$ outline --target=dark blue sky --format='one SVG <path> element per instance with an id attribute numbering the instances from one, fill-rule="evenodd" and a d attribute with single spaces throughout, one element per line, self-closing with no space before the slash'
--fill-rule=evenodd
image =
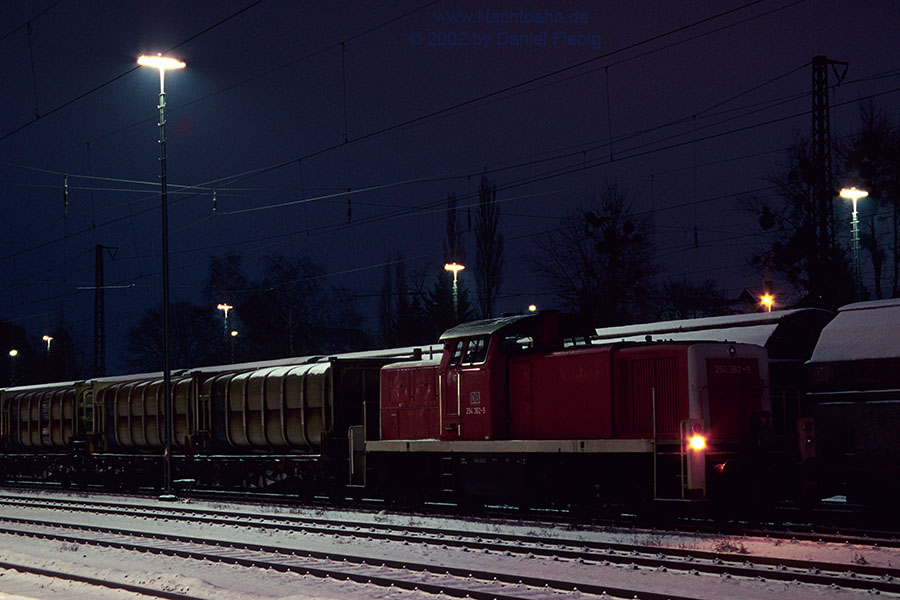
<path id="1" fill-rule="evenodd" d="M 160 242 L 156 110 L 158 75 L 135 65 L 137 55 L 169 50 L 189 66 L 167 76 L 172 299 L 197 301 L 210 256 L 231 248 L 242 254 L 252 277 L 261 257 L 274 252 L 313 255 L 333 281 L 359 293 L 359 309 L 373 333 L 377 325 L 377 298 L 384 266 L 398 251 L 408 258 L 407 273 L 440 271 L 445 196 L 474 194 L 485 171 L 500 188 L 507 252 L 502 311 L 518 311 L 532 302 L 551 308 L 554 302 L 530 271 L 535 238 L 611 179 L 635 196 L 634 210 L 651 212 L 663 278 L 713 279 L 730 294 L 762 289 L 762 278 L 746 267 L 748 257 L 770 242 L 737 200 L 765 187 L 789 144 L 810 130 L 810 58 L 819 54 L 850 63 L 846 80 L 832 95 L 832 131 L 839 138 L 858 125 L 858 100 L 875 94 L 878 106 L 897 119 L 900 82 L 897 3 L 773 0 L 750 2 L 369 2 L 200 1 L 151 3 L 9 0 L 0 11 L 0 70 L 5 80 L 0 105 L 0 196 L 5 216 L 0 243 L 0 316 L 23 326 L 37 339 L 61 320 L 91 350 L 93 292 L 76 289 L 93 285 L 95 244 L 117 246 L 119 254 L 105 262 L 107 286 L 106 301 L 109 370 L 118 369 L 121 341 L 145 309 L 160 300 Z M 63 213 L 64 173 L 69 175 L 68 214 Z M 348 223 L 346 189 L 356 190 Z"/>

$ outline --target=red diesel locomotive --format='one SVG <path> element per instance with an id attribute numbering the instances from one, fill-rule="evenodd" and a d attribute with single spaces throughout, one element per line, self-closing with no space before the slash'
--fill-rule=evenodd
<path id="1" fill-rule="evenodd" d="M 712 496 L 741 496 L 761 482 L 760 471 L 771 457 L 771 417 L 767 384 L 768 368 L 766 351 L 757 345 L 725 343 L 619 343 L 595 345 L 568 320 L 553 312 L 478 321 L 453 328 L 441 336 L 446 346 L 440 361 L 392 364 L 381 369 L 381 439 L 365 443 L 369 471 L 380 487 L 412 494 L 437 491 L 451 497 L 522 498 L 539 502 L 633 499 L 702 499 Z"/>

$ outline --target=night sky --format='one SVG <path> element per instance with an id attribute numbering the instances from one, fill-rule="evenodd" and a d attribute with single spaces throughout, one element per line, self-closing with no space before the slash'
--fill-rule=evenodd
<path id="1" fill-rule="evenodd" d="M 507 255 L 501 311 L 522 311 L 530 302 L 549 309 L 557 302 L 531 273 L 535 239 L 612 180 L 634 196 L 634 211 L 652 213 L 662 280 L 680 277 L 697 282 L 712 278 L 728 295 L 761 291 L 764 279 L 747 267 L 749 256 L 771 243 L 739 201 L 752 193 L 766 193 L 789 144 L 810 131 L 811 59 L 815 54 L 850 63 L 845 81 L 832 93 L 832 135 L 838 140 L 858 127 L 859 100 L 871 97 L 890 117 L 900 121 L 900 58 L 897 33 L 900 15 L 896 2 L 803 1 L 505 2 L 417 2 L 157 1 L 5 0 L 0 7 L 0 193 L 4 214 L 0 252 L 0 317 L 25 327 L 37 344 L 62 319 L 89 357 L 93 323 L 93 291 L 94 263 L 95 244 L 119 248 L 106 265 L 107 370 L 120 371 L 123 339 L 142 313 L 161 299 L 157 121 L 158 72 L 135 65 L 138 54 L 163 52 L 186 61 L 187 69 L 167 74 L 171 299 L 197 302 L 211 255 L 232 249 L 242 254 L 251 279 L 266 254 L 310 255 L 323 266 L 329 282 L 353 289 L 366 327 L 377 334 L 378 294 L 385 264 L 402 252 L 409 272 L 441 272 L 445 197 L 454 192 L 466 207 L 485 173 L 498 185 Z M 471 269 L 474 257 L 474 233 L 466 238 Z M 64 175 L 68 174 L 68 210 L 64 210 Z M 849 237 L 849 224 L 839 227 L 840 242 Z M 790 292 L 775 276 L 775 292 Z M 346 190 L 353 190 L 349 223 Z"/>

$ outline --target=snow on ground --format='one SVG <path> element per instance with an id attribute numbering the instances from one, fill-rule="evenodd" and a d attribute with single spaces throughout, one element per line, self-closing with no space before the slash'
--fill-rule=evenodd
<path id="1" fill-rule="evenodd" d="M 866 592 L 851 592 L 795 583 L 776 583 L 674 571 L 664 572 L 625 565 L 606 565 L 426 544 L 406 544 L 326 534 L 271 530 L 261 532 L 241 526 L 74 513 L 25 507 L 0 506 L 0 516 L 6 516 L 152 531 L 164 529 L 178 535 L 233 540 L 298 550 L 342 553 L 384 559 L 565 579 L 588 583 L 721 600 L 744 598 L 767 598 L 777 593 L 781 600 L 796 598 L 851 598 L 871 595 Z M 167 557 L 0 535 L 0 561 L 23 564 L 177 590 L 213 600 L 228 599 L 272 598 L 296 600 L 353 598 L 386 600 L 432 597 L 423 593 L 363 586 L 358 584 L 187 559 Z M 638 544 L 740 555 L 751 562 L 755 555 L 856 564 L 900 566 L 900 550 L 784 540 L 687 535 L 670 535 L 638 530 L 578 530 L 557 525 L 523 524 L 499 520 L 465 521 L 452 518 L 370 512 L 330 511 L 299 508 L 263 507 L 256 512 L 263 517 L 290 515 L 384 524 L 459 529 L 482 533 L 517 533 L 556 539 Z M 246 511 L 246 507 L 204 502 L 165 502 L 145 500 L 148 505 Z M 0 577 L 0 600 L 7 589 Z M 30 594 L 25 597 L 56 597 Z M 431 576 L 420 575 L 423 581 Z"/>

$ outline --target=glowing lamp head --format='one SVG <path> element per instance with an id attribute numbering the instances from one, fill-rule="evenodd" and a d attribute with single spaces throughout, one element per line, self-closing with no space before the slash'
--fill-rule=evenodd
<path id="1" fill-rule="evenodd" d="M 9 352 L 9 356 L 12 357 L 16 357 L 18 354 L 18 350 L 16 349 L 11 349 Z"/>
<path id="2" fill-rule="evenodd" d="M 766 307 L 767 311 L 771 312 L 773 304 L 774 306 L 775 297 L 771 294 L 767 292 L 762 296 L 760 298 L 760 304 Z"/>
<path id="3" fill-rule="evenodd" d="M 459 271 L 466 269 L 463 265 L 456 263 L 449 263 L 444 265 L 444 269 L 453 272 L 455 276 Z"/>
<path id="4" fill-rule="evenodd" d="M 706 449 L 706 439 L 703 435 L 697 434 L 693 434 L 688 440 L 688 446 L 693 450 L 698 451 Z"/>
<path id="5" fill-rule="evenodd" d="M 537 311 L 537 307 L 535 304 L 531 304 L 530 306 L 529 304 L 528 310 L 531 312 L 535 312 Z"/>
<path id="6" fill-rule="evenodd" d="M 138 57 L 137 62 L 139 66 L 147 66 L 163 70 L 169 70 L 185 68 L 186 67 L 186 63 L 171 57 L 164 57 L 160 54 L 155 55 L 142 55 Z"/>
<path id="7" fill-rule="evenodd" d="M 845 188 L 840 191 L 840 196 L 841 198 L 853 200 L 854 202 L 859 199 L 864 198 L 868 196 L 868 191 L 858 189 L 854 187 L 849 188 Z"/>

